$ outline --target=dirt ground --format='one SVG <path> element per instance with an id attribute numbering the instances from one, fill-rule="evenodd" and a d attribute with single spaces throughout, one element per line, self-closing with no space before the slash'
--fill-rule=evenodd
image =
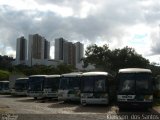
<path id="1" fill-rule="evenodd" d="M 122 113 L 123 115 L 136 114 L 137 112 L 137 111 L 119 111 L 118 107 L 114 106 L 98 105 L 94 105 L 82 106 L 78 103 L 66 103 L 60 102 L 56 100 L 34 100 L 33 98 L 29 97 L 16 97 L 9 95 L 0 95 L 0 114 L 3 115 L 9 114 L 18 115 L 18 120 L 27 120 L 32 119 L 36 120 L 47 119 L 47 120 L 52 119 L 57 120 L 66 119 L 64 120 L 70 119 L 68 120 L 72 119 L 77 120 L 82 119 L 84 120 L 105 119 L 109 118 L 106 116 L 111 115 L 116 115 Z M 139 112 L 138 113 L 145 114 L 160 113 L 160 107 L 156 107 L 151 110 L 147 110 L 138 111 Z"/>

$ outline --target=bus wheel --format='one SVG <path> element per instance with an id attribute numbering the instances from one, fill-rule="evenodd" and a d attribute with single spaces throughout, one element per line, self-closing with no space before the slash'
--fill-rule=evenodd
<path id="1" fill-rule="evenodd" d="M 85 102 L 81 102 L 82 107 L 83 106 L 86 106 L 88 104 Z"/>
<path id="2" fill-rule="evenodd" d="M 37 100 L 37 97 L 34 97 L 35 100 Z"/>

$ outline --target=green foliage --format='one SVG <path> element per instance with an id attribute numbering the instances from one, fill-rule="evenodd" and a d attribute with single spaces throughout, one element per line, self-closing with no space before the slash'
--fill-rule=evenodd
<path id="1" fill-rule="evenodd" d="M 118 69 L 132 67 L 137 67 L 148 68 L 152 70 L 154 76 L 156 76 L 160 74 L 160 66 L 159 66 L 155 63 L 150 64 L 148 60 L 146 59 L 141 55 L 137 53 L 134 49 L 129 47 L 125 47 L 121 49 L 117 49 L 111 50 L 108 45 L 98 46 L 96 44 L 88 46 L 85 52 L 86 58 L 81 59 L 84 63 L 84 67 L 88 66 L 88 63 L 94 64 L 96 66 L 97 70 L 107 71 L 112 73 L 115 74 L 117 73 Z M 7 71 L 20 73 L 29 76 L 27 75 L 46 74 L 60 74 L 67 73 L 75 71 L 75 68 L 72 66 L 63 64 L 59 65 L 56 67 L 52 66 L 36 65 L 31 67 L 23 65 L 13 66 L 11 64 L 14 59 L 11 57 L 5 56 L 1 56 L 0 54 L 0 69 L 3 70 L 7 70 Z"/>
<path id="2" fill-rule="evenodd" d="M 137 53 L 135 51 L 133 48 L 125 47 L 121 49 L 110 50 L 108 46 L 108 45 L 99 46 L 95 45 L 93 45 L 88 47 L 87 47 L 85 54 L 87 57 L 83 59 L 83 60 L 85 64 L 84 68 L 87 64 L 87 63 L 91 63 L 96 65 L 96 69 L 97 68 L 101 70 L 104 70 L 109 72 L 116 73 L 118 69 L 132 67 L 138 67 L 147 68 L 149 65 L 149 61 Z"/>
<path id="3" fill-rule="evenodd" d="M 28 76 L 31 75 L 36 75 L 41 74 L 48 75 L 57 74 L 61 74 L 71 72 L 75 69 L 73 67 L 69 65 L 61 64 L 62 65 L 58 65 L 56 68 L 53 66 L 47 66 L 41 65 L 37 65 L 30 67 L 22 65 L 15 66 L 13 71 L 19 73 L 21 73 Z"/>
<path id="4" fill-rule="evenodd" d="M 7 70 L 11 71 L 12 70 L 12 66 L 11 62 L 14 60 L 13 57 L 5 56 L 7 55 L 1 56 L 0 54 L 0 69 L 3 70 Z"/>
<path id="5" fill-rule="evenodd" d="M 151 63 L 148 68 L 152 70 L 153 76 L 156 77 L 158 75 L 160 75 L 160 66 L 156 66 L 158 65 L 154 63 Z"/>
<path id="6" fill-rule="evenodd" d="M 10 73 L 8 71 L 0 70 L 0 81 L 4 80 L 8 80 L 9 76 Z"/>

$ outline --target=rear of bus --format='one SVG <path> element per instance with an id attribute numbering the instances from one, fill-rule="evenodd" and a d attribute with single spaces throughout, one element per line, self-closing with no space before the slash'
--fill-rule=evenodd
<path id="1" fill-rule="evenodd" d="M 152 74 L 151 70 L 147 69 L 137 68 L 129 68 L 127 69 L 120 69 L 118 74 L 117 81 L 118 79 L 117 90 L 117 101 L 119 108 L 131 107 L 140 108 L 138 107 L 148 108 L 152 107 L 153 99 L 153 89 Z"/>
<path id="2" fill-rule="evenodd" d="M 45 78 L 44 82 L 43 97 L 50 98 L 58 98 L 58 92 L 60 79 L 60 75 L 47 75 Z"/>
<path id="3" fill-rule="evenodd" d="M 111 90 L 110 88 L 111 86 L 109 84 L 112 79 L 113 81 L 113 77 L 106 72 L 87 72 L 82 74 L 81 83 L 81 103 L 82 105 L 91 104 L 107 104 L 109 103 L 109 99 Z M 114 94 L 113 92 L 112 94 Z"/>
<path id="4" fill-rule="evenodd" d="M 15 91 L 14 95 L 26 96 L 27 94 L 28 84 L 28 80 L 30 79 L 26 78 L 18 78 L 15 82 Z"/>
<path id="5" fill-rule="evenodd" d="M 43 96 L 43 92 L 44 82 L 46 75 L 33 75 L 29 77 L 28 84 L 28 93 L 27 91 L 28 96 L 33 97 L 35 98 L 33 99 L 42 98 Z"/>
<path id="6" fill-rule="evenodd" d="M 81 83 L 80 81 L 81 73 L 68 73 L 70 74 L 65 74 L 61 75 L 60 84 L 58 92 L 58 100 L 63 101 L 80 101 L 80 87 Z"/>

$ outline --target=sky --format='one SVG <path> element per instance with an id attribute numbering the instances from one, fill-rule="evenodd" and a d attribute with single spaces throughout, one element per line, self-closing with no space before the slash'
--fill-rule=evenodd
<path id="1" fill-rule="evenodd" d="M 160 63 L 160 0 L 0 0 L 0 55 L 7 55 L 15 57 L 16 53 L 16 39 L 23 36 L 28 40 L 28 35 L 37 33 L 45 37 L 49 41 L 51 42 L 51 50 L 50 54 L 51 58 L 54 58 L 54 42 L 55 38 L 63 37 L 65 39 L 72 42 L 80 41 L 85 44 L 85 49 L 88 45 L 95 44 L 99 45 L 108 44 L 111 49 L 122 48 L 126 46 L 133 47 L 137 53 L 142 54 L 142 56 L 148 59 L 152 62 Z"/>

